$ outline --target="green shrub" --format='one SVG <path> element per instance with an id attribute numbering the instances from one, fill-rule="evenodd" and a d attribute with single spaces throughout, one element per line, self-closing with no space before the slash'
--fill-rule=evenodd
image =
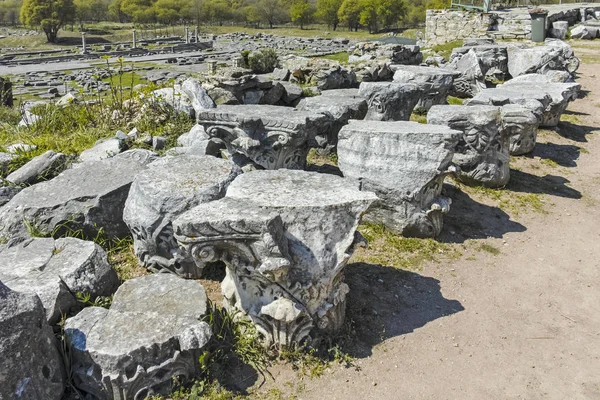
<path id="1" fill-rule="evenodd" d="M 277 67 L 279 62 L 278 57 L 276 51 L 270 48 L 265 48 L 248 56 L 248 66 L 253 72 L 258 73 L 270 73 Z"/>

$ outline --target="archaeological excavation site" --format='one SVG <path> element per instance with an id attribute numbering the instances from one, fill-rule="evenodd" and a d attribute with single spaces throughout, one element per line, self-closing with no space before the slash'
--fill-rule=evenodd
<path id="1" fill-rule="evenodd" d="M 600 399 L 600 160 L 600 7 L 600 3 L 454 0 L 0 0 L 0 400 L 209 400 Z"/>

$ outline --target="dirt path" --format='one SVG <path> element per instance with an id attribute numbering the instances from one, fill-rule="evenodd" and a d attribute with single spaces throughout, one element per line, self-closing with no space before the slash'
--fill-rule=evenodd
<path id="1" fill-rule="evenodd" d="M 600 64 L 584 64 L 579 71 L 578 82 L 582 83 L 585 96 L 572 103 L 557 130 L 541 132 L 533 157 L 515 159 L 510 192 L 499 198 L 487 193 L 467 193 L 448 187 L 455 202 L 441 240 L 462 253 L 457 259 L 423 264 L 420 270 L 409 271 L 371 264 L 350 264 L 347 279 L 351 289 L 348 317 L 354 320 L 358 342 L 351 353 L 356 357 L 353 368 L 328 370 L 319 378 L 299 378 L 288 369 L 274 370 L 275 382 L 267 383 L 259 393 L 277 387 L 286 396 L 293 395 L 302 399 L 600 399 L 600 161 L 600 142 L 596 137 L 600 132 Z M 501 202 L 507 212 L 497 208 Z"/>

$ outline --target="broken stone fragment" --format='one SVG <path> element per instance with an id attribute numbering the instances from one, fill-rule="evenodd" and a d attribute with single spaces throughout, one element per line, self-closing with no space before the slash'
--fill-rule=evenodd
<path id="1" fill-rule="evenodd" d="M 303 169 L 306 164 L 306 158 L 309 148 L 309 144 L 313 142 L 315 137 L 326 129 L 331 121 L 328 115 L 297 110 L 286 107 L 262 105 L 246 105 L 242 106 L 221 106 L 215 109 L 202 111 L 198 117 L 198 124 L 202 125 L 210 137 L 222 140 L 225 144 L 230 154 L 238 154 L 242 156 L 242 160 L 249 160 L 260 168 L 271 169 L 287 168 L 292 169 Z"/>
<path id="2" fill-rule="evenodd" d="M 45 180 L 52 178 L 66 168 L 66 156 L 61 153 L 56 153 L 50 150 L 36 157 L 20 168 L 7 176 L 6 180 L 16 185 L 29 184 L 33 184 L 38 181 Z"/>
<path id="3" fill-rule="evenodd" d="M 210 156 L 185 154 L 178 156 L 164 158 L 150 165 L 148 169 L 137 175 L 132 185 L 124 208 L 123 217 L 134 237 L 134 250 L 140 264 L 154 272 L 167 271 L 194 278 L 200 277 L 202 270 L 197 268 L 189 256 L 180 250 L 173 236 L 172 220 L 185 211 L 199 204 L 216 200 L 224 196 L 228 186 L 241 171 L 233 162 Z"/>
<path id="4" fill-rule="evenodd" d="M 524 106 L 513 104 L 503 105 L 501 110 L 502 128 L 509 137 L 509 145 L 510 155 L 520 155 L 527 154 L 533 151 L 536 141 L 539 123 L 534 113 Z"/>
<path id="5" fill-rule="evenodd" d="M 509 81 L 499 87 L 501 88 L 508 88 L 512 90 L 517 90 L 525 94 L 540 91 L 548 94 L 551 98 L 551 102 L 545 110 L 540 126 L 545 127 L 554 127 L 560 122 L 560 118 L 568 106 L 570 102 L 577 98 L 582 84 L 574 83 L 544 83 L 541 88 L 539 82 L 513 82 Z"/>
<path id="6" fill-rule="evenodd" d="M 115 157 L 106 160 L 81 163 L 78 168 L 68 169 L 53 179 L 25 188 L 0 209 L 0 235 L 7 237 L 28 237 L 32 228 L 48 234 L 53 233 L 60 234 L 64 229 L 81 230 L 85 237 L 95 237 L 100 230 L 110 237 L 125 237 L 130 233 L 121 216 L 131 183 L 136 175 L 146 167 L 134 159 Z"/>
<path id="7" fill-rule="evenodd" d="M 476 52 L 471 47 L 468 51 L 459 57 L 456 57 L 447 65 L 444 68 L 454 71 L 459 75 L 454 78 L 453 86 L 450 92 L 451 95 L 461 98 L 469 98 L 474 96 L 486 87 L 485 82 L 485 75 L 482 69 Z"/>
<path id="8" fill-rule="evenodd" d="M 490 106 L 475 106 L 441 105 L 432 107 L 427 116 L 427 124 L 445 125 L 462 133 L 454 154 L 453 162 L 460 167 L 458 178 L 465 183 L 490 187 L 498 187 L 505 186 L 510 178 L 509 155 L 509 135 L 502 129 L 500 107 Z"/>
<path id="9" fill-rule="evenodd" d="M 340 131 L 338 149 L 338 164 L 344 176 L 359 181 L 362 189 L 375 192 L 380 199 L 368 211 L 364 218 L 370 221 L 383 224 L 392 230 L 405 236 L 422 237 L 434 237 L 441 232 L 443 225 L 443 215 L 449 211 L 451 200 L 441 195 L 443 182 L 446 175 L 455 172 L 452 162 L 455 147 L 463 133 L 444 126 L 421 124 L 414 122 L 389 122 L 357 121 L 353 120 Z"/>
<path id="10" fill-rule="evenodd" d="M 56 240 L 49 238 L 37 238 L 26 240 L 17 244 L 0 245 L 0 280 L 13 290 L 38 294 L 44 306 L 48 322 L 52 325 L 58 323 L 62 315 L 78 309 L 77 294 L 89 294 L 92 300 L 99 296 L 108 296 L 114 293 L 119 284 L 117 275 L 108 262 L 107 255 L 103 249 L 95 243 L 74 238 L 63 238 Z"/>
<path id="11" fill-rule="evenodd" d="M 350 255 L 356 229 L 361 215 L 377 197 L 373 193 L 359 191 L 357 183 L 332 175 L 282 169 L 277 171 L 259 170 L 242 174 L 229 187 L 223 199 L 198 205 L 180 216 L 173 223 L 175 236 L 180 245 L 193 257 L 200 269 L 208 262 L 223 261 L 226 265 L 226 276 L 222 284 L 226 307 L 233 311 L 240 311 L 254 323 L 266 344 L 287 345 L 309 339 L 320 331 L 336 332 L 342 325 L 345 313 L 345 301 L 348 288 L 343 281 L 343 271 Z"/>
<path id="12" fill-rule="evenodd" d="M 453 84 L 455 73 L 449 71 L 444 69 L 432 67 L 410 66 L 393 66 L 394 74 L 393 81 L 401 83 L 412 83 L 418 85 L 421 91 L 421 96 L 416 106 L 417 109 L 426 111 L 434 105 L 442 104 L 446 104 L 446 100 Z"/>
<path id="13" fill-rule="evenodd" d="M 62 358 L 59 352 L 56 340 L 51 327 L 47 323 L 43 305 L 37 295 L 28 293 L 21 293 L 11 290 L 0 281 L 0 360 L 2 360 L 2 369 L 0 373 L 0 399 L 37 399 L 58 400 L 62 398 L 65 386 L 65 375 Z"/>
<path id="14" fill-rule="evenodd" d="M 65 322 L 65 338 L 70 351 L 73 382 L 77 389 L 97 399 L 119 400 L 124 399 L 142 399 L 155 394 L 167 395 L 172 392 L 174 378 L 184 383 L 195 378 L 199 373 L 199 357 L 211 336 L 210 326 L 198 320 L 207 309 L 207 299 L 203 287 L 197 282 L 180 278 L 172 274 L 154 274 L 126 281 L 116 292 L 110 309 L 89 307 Z"/>
<path id="15" fill-rule="evenodd" d="M 358 90 L 354 89 L 325 90 L 321 96 L 310 97 L 302 99 L 296 108 L 303 111 L 330 115 L 332 122 L 324 132 L 315 136 L 315 143 L 310 147 L 317 147 L 333 151 L 337 144 L 339 130 L 351 119 L 363 119 L 366 115 L 368 109 L 366 99 L 358 95 Z"/>
<path id="16" fill-rule="evenodd" d="M 421 91 L 417 85 L 412 83 L 380 82 L 361 82 L 359 89 L 359 96 L 366 98 L 368 106 L 368 111 L 365 119 L 379 121 L 408 121 L 415 107 L 421 98 Z"/>

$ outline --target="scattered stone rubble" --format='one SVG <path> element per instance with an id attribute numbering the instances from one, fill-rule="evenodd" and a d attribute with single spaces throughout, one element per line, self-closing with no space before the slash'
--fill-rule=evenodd
<path id="1" fill-rule="evenodd" d="M 266 346 L 311 342 L 324 332 L 333 333 L 342 327 L 349 288 L 343 281 L 345 267 L 353 250 L 357 226 L 362 219 L 382 224 L 403 236 L 435 237 L 443 230 L 443 215 L 450 211 L 451 199 L 441 194 L 445 176 L 452 174 L 467 184 L 501 187 L 510 182 L 509 156 L 533 152 L 539 127 L 556 127 L 569 102 L 577 98 L 581 85 L 572 82 L 578 61 L 567 43 L 549 39 L 543 46 L 529 48 L 479 39 L 465 41 L 444 67 L 423 66 L 419 47 L 360 42 L 350 50 L 351 66 L 299 56 L 282 57 L 281 65 L 269 74 L 257 75 L 243 68 L 229 68 L 149 93 L 146 99 L 187 114 L 198 123 L 162 156 L 137 146 L 164 149 L 167 137 L 152 137 L 133 129 L 97 143 L 74 160 L 49 150 L 13 172 L 11 167 L 20 154 L 36 148 L 23 142 L 6 146 L 0 154 L 0 358 L 8 369 L 0 374 L 0 397 L 59 399 L 64 394 L 65 374 L 52 332 L 63 313 L 71 314 L 64 325 L 75 387 L 91 398 L 124 400 L 169 393 L 174 377 L 192 379 L 200 372 L 199 358 L 212 335 L 208 324 L 199 320 L 207 311 L 206 291 L 192 279 L 200 278 L 209 263 L 225 264 L 226 275 L 221 285 L 227 309 L 254 323 Z M 133 235 L 135 252 L 140 264 L 155 274 L 127 281 L 121 287 L 104 251 L 95 243 L 65 236 L 97 237 L 123 238 Z M 310 148 L 337 153 L 340 175 L 304 171 Z M 116 292 L 110 309 L 91 307 L 82 310 L 76 295 L 109 296 Z M 318 52 L 327 41 L 299 40 L 292 42 Z M 276 37 L 259 35 L 253 38 L 283 51 L 283 45 Z M 39 119 L 29 103 L 24 110 L 23 125 L 31 125 Z M 427 112 L 427 125 L 408 121 L 415 109 Z M 468 98 L 463 105 L 446 105 L 448 94 Z M 298 83 L 314 85 L 311 98 Z M 78 99 L 71 95 L 61 105 L 67 107 Z M 348 43 L 328 41 L 347 48 Z M 140 114 L 151 110 L 140 105 Z M 444 64 L 433 59 L 429 65 Z"/>

